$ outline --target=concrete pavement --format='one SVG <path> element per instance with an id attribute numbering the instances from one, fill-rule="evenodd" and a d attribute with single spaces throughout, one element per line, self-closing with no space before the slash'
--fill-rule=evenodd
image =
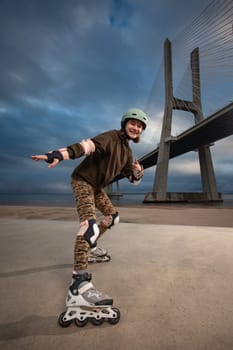
<path id="1" fill-rule="evenodd" d="M 83 328 L 78 328 L 73 324 L 68 328 L 64 329 L 58 326 L 57 321 L 58 315 L 65 310 L 65 297 L 71 277 L 73 254 L 73 246 L 77 222 L 38 220 L 4 219 L 0 220 L 0 295 L 1 299 L 0 326 L 0 348 L 6 350 L 40 350 L 85 349 L 118 350 L 233 350 L 233 228 L 187 226 L 122 223 L 108 232 L 99 243 L 108 249 L 112 257 L 112 262 L 93 265 L 89 265 L 96 287 L 114 298 L 114 305 L 121 310 L 121 320 L 115 327 L 106 323 L 98 327 L 90 324 Z"/>

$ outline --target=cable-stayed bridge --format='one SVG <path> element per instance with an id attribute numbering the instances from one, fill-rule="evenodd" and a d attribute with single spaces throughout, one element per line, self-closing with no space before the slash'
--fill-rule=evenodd
<path id="1" fill-rule="evenodd" d="M 171 142 L 169 159 L 173 158 L 188 152 L 195 150 L 201 146 L 210 145 L 215 142 L 221 139 L 229 136 L 233 134 L 233 102 L 225 107 L 218 111 L 212 115 L 204 119 L 179 135 L 175 137 L 171 136 L 171 140 L 166 140 Z M 149 153 L 141 157 L 139 161 L 145 169 L 149 168 L 157 164 L 159 148 L 159 146 Z"/>
<path id="2" fill-rule="evenodd" d="M 164 78 L 160 76 L 162 64 L 152 87 L 149 100 L 145 109 L 155 121 L 160 111 L 164 110 L 159 146 L 138 159 L 146 169 L 157 164 L 152 192 L 147 193 L 144 202 L 171 201 L 221 201 L 221 195 L 217 190 L 216 182 L 210 147 L 214 142 L 233 134 L 233 7 L 233 0 L 214 0 L 193 21 L 178 34 L 171 43 L 167 38 L 164 44 L 164 51 L 163 64 Z M 197 150 L 199 158 L 202 184 L 202 193 L 183 193 L 167 192 L 168 163 L 170 159 L 193 150 Z M 172 130 L 174 115 L 178 111 L 184 111 L 186 115 L 193 114 L 195 124 L 174 137 Z M 158 101 L 157 97 L 162 95 L 160 90 L 164 90 L 163 105 Z M 212 113 L 208 113 L 208 106 L 211 106 Z M 173 65 L 176 68 L 173 73 Z M 204 118 L 204 114 L 209 116 Z"/>

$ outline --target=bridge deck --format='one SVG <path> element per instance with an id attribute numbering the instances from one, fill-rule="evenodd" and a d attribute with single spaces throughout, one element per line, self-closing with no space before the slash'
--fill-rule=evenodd
<path id="1" fill-rule="evenodd" d="M 170 153 L 170 159 L 196 149 L 201 146 L 209 144 L 233 134 L 233 103 L 231 103 L 226 106 L 212 115 L 199 122 L 189 129 L 182 133 L 178 136 L 170 141 L 171 142 Z M 139 160 L 142 165 L 143 165 L 144 169 L 151 167 L 157 164 L 158 152 L 159 148 L 156 148 L 151 152 L 143 156 Z"/>

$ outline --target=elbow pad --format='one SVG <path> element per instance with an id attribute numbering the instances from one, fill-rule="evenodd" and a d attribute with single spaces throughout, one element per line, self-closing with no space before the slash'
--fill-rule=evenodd
<path id="1" fill-rule="evenodd" d="M 80 144 L 82 147 L 85 155 L 89 155 L 94 152 L 96 148 L 94 142 L 90 139 L 86 139 L 88 140 L 82 140 L 80 143 Z"/>
<path id="2" fill-rule="evenodd" d="M 89 155 L 94 152 L 96 148 L 94 142 L 90 139 L 86 139 L 88 140 L 83 140 L 79 143 L 68 146 L 67 149 L 70 159 L 73 159 L 78 158 L 85 155 Z"/>

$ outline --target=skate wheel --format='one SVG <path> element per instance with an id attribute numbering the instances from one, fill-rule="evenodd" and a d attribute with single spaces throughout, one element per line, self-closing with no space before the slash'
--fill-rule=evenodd
<path id="1" fill-rule="evenodd" d="M 104 320 L 103 318 L 97 319 L 95 318 L 91 318 L 91 323 L 96 326 L 99 326 L 103 324 Z"/>
<path id="2" fill-rule="evenodd" d="M 76 326 L 79 327 L 84 327 L 88 322 L 88 318 L 83 319 L 85 320 L 80 320 L 76 318 L 74 321 Z"/>
<path id="3" fill-rule="evenodd" d="M 64 313 L 61 313 L 58 319 L 58 323 L 61 327 L 65 328 L 69 326 L 70 326 L 70 325 L 72 321 L 70 320 L 65 321 L 64 318 L 64 317 L 66 313 L 67 312 L 62 312 Z"/>
<path id="4" fill-rule="evenodd" d="M 108 318 L 108 322 L 113 325 L 118 323 L 120 319 L 120 310 L 117 308 L 112 308 L 112 312 L 113 310 L 115 314 L 116 312 L 116 316 L 113 318 Z"/>

